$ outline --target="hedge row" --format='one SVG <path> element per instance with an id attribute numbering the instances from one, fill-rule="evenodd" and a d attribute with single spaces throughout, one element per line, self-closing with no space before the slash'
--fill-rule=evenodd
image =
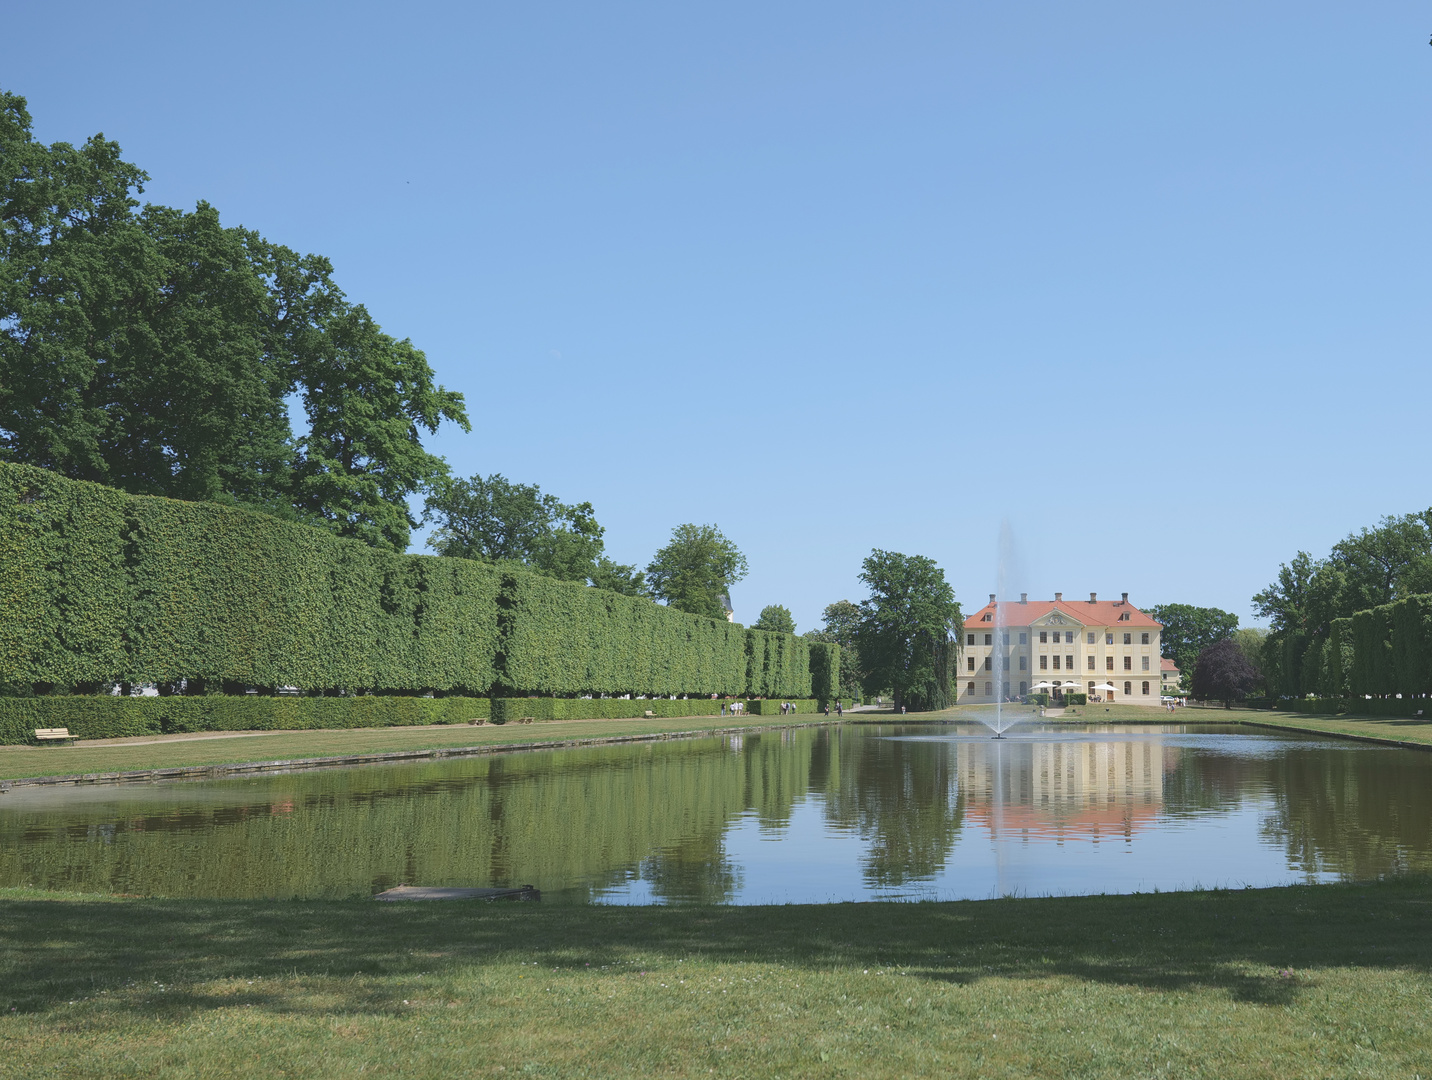
<path id="1" fill-rule="evenodd" d="M 1419 711 L 1432 711 L 1432 704 L 1426 698 L 1313 698 L 1291 699 L 1280 702 L 1280 706 L 1299 713 L 1329 715 L 1343 713 L 1379 717 L 1413 717 Z"/>
<path id="2" fill-rule="evenodd" d="M 316 691 L 440 692 L 479 697 L 519 694 L 715 694 L 806 698 L 839 684 L 839 646 L 741 627 L 610 592 L 465 560 L 381 552 L 309 527 L 242 510 L 124 493 L 24 466 L 0 464 L 0 686 L 48 685 L 89 689 L 118 681 L 216 688 L 293 686 Z"/>
<path id="3" fill-rule="evenodd" d="M 208 695 L 193 697 L 127 697 L 107 695 L 55 695 L 31 698 L 0 698 L 0 745 L 33 742 L 33 729 L 65 727 L 81 739 L 115 738 L 179 732 L 222 731 L 340 729 L 463 724 L 479 720 L 500 724 L 522 720 L 570 720 L 639 718 L 649 711 L 657 718 L 675 718 L 719 715 L 723 702 L 706 698 L 681 699 L 563 698 L 434 698 L 367 695 L 341 698 Z M 755 715 L 780 715 L 780 700 L 752 700 L 745 702 L 746 712 Z M 821 703 L 811 699 L 791 700 L 797 714 L 817 714 Z"/>
<path id="4" fill-rule="evenodd" d="M 66 727 L 80 739 L 114 738 L 177 732 L 261 730 L 346 729 L 462 723 L 491 717 L 491 703 L 486 698 L 367 696 L 335 698 L 204 695 L 193 697 L 125 697 L 106 695 L 57 695 L 32 698 L 0 698 L 0 744 L 31 742 L 35 728 Z"/>
<path id="5" fill-rule="evenodd" d="M 1355 613 L 1351 618 L 1332 620 L 1328 634 L 1306 650 L 1302 686 L 1326 700 L 1352 700 L 1362 712 L 1361 698 L 1422 698 L 1432 693 L 1432 595 L 1419 595 Z"/>
<path id="6" fill-rule="evenodd" d="M 723 704 L 729 707 L 731 703 L 707 698 L 668 699 L 530 698 L 497 698 L 492 700 L 492 719 L 496 722 L 509 722 L 527 718 L 535 720 L 568 720 L 640 718 L 649 710 L 657 718 L 674 718 L 719 715 Z M 782 701 L 776 699 L 760 700 L 752 699 L 744 702 L 747 713 L 754 715 L 779 715 Z M 797 714 L 812 714 L 819 711 L 821 703 L 813 699 L 788 699 Z"/>

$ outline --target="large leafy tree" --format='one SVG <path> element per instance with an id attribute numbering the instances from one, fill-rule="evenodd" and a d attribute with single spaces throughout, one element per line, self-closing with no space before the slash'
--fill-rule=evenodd
<path id="1" fill-rule="evenodd" d="M 381 333 L 363 308 L 346 302 L 326 258 L 299 255 L 247 229 L 224 227 L 215 208 L 201 202 L 192 213 L 138 202 L 148 175 L 122 158 L 119 146 L 97 134 L 82 146 L 37 143 L 23 97 L 0 92 L 0 456 L 144 494 L 241 503 L 330 525 L 335 531 L 387 547 L 405 548 L 411 525 L 405 500 L 443 475 L 442 461 L 422 450 L 419 434 L 445 419 L 466 425 L 461 396 L 436 387 L 422 353 Z M 302 395 L 311 433 L 295 441 L 284 402 L 293 391 Z"/>
<path id="2" fill-rule="evenodd" d="M 1222 700 L 1227 708 L 1231 708 L 1233 701 L 1240 699 L 1257 687 L 1262 677 L 1256 666 L 1250 662 L 1240 644 L 1230 638 L 1209 645 L 1200 651 L 1195 660 L 1192 683 L 1192 694 L 1198 700 Z"/>
<path id="3" fill-rule="evenodd" d="M 858 698 L 862 693 L 861 668 L 856 638 L 861 618 L 860 607 L 847 600 L 841 600 L 826 606 L 822 613 L 823 625 L 821 629 L 809 631 L 804 636 L 812 640 L 830 642 L 840 645 L 840 676 L 839 689 L 842 697 Z"/>
<path id="4" fill-rule="evenodd" d="M 406 340 L 398 341 L 383 332 L 362 306 L 343 306 L 299 359 L 295 374 L 311 429 L 299 442 L 294 501 L 303 509 L 329 522 L 336 532 L 399 551 L 406 549 L 411 528 L 416 526 L 405 501 L 410 494 L 433 489 L 447 474 L 446 463 L 422 447 L 420 429 L 433 433 L 444 418 L 470 431 L 461 395 L 433 384 L 433 373 L 423 353 Z"/>
<path id="5" fill-rule="evenodd" d="M 875 549 L 864 561 L 860 580 L 868 586 L 871 595 L 860 604 L 860 620 L 855 636 L 861 663 L 869 681 L 892 690 L 895 708 L 940 709 L 952 704 L 951 677 L 957 654 L 957 634 L 962 621 L 960 607 L 940 567 L 931 559 Z"/>
<path id="6" fill-rule="evenodd" d="M 761 611 L 754 628 L 763 630 L 794 634 L 796 628 L 793 616 L 789 609 L 783 605 L 767 605 Z"/>
<path id="7" fill-rule="evenodd" d="M 677 609 L 718 619 L 726 618 L 725 600 L 732 585 L 744 579 L 749 570 L 746 558 L 716 525 L 683 524 L 674 529 L 670 541 L 658 551 L 646 569 L 647 579 L 653 595 Z"/>
<path id="8" fill-rule="evenodd" d="M 1163 656 L 1174 661 L 1179 668 L 1183 679 L 1190 679 L 1198 654 L 1210 644 L 1230 637 L 1238 627 L 1237 615 L 1216 608 L 1172 603 L 1152 606 L 1147 613 L 1164 625 L 1161 637 Z"/>
<path id="9" fill-rule="evenodd" d="M 426 543 L 440 554 L 497 563 L 519 563 L 564 580 L 584 581 L 601 576 L 603 588 L 609 579 L 622 585 L 622 570 L 630 583 L 635 568 L 619 566 L 604 558 L 603 528 L 597 523 L 591 502 L 568 505 L 534 485 L 514 483 L 497 473 L 484 478 L 479 476 L 442 483 L 427 499 L 427 516 L 439 523 Z"/>

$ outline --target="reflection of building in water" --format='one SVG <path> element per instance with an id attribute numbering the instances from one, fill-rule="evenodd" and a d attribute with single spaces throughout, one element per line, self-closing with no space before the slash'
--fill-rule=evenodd
<path id="1" fill-rule="evenodd" d="M 968 819 L 984 823 L 993 834 L 1011 837 L 1089 839 L 1121 835 L 1128 836 L 1156 818 L 1162 808 L 1165 772 L 1175 764 L 1177 752 L 1155 739 L 1123 741 L 1026 741 L 1012 739 L 959 743 L 957 773 Z"/>

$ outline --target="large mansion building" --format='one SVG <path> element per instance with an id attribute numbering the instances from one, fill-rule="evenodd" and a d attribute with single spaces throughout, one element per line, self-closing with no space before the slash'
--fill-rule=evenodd
<path id="1" fill-rule="evenodd" d="M 1087 601 L 1065 601 L 1059 592 L 1052 601 L 1029 601 L 1024 593 L 1018 602 L 990 600 L 988 605 L 964 619 L 957 700 L 960 704 L 993 703 L 1000 692 L 1006 700 L 1037 692 L 1084 693 L 1103 700 L 1158 705 L 1164 677 L 1160 635 L 1163 625 L 1130 604 L 1126 592 L 1120 601 L 1099 601 L 1093 592 Z M 995 687 L 995 659 L 1003 653 L 1002 687 Z"/>

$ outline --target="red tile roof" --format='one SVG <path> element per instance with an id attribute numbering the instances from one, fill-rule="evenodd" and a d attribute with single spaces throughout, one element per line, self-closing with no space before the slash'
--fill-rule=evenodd
<path id="1" fill-rule="evenodd" d="M 1179 670 L 1175 662 L 1168 658 L 1161 658 L 1161 670 L 1166 672 L 1170 671 L 1174 672 L 1178 672 Z"/>
<path id="2" fill-rule="evenodd" d="M 1161 624 L 1132 605 L 1121 601 L 1029 601 L 1002 601 L 1006 626 L 1025 626 L 1056 610 L 1087 626 L 1135 626 L 1145 628 L 1163 628 Z M 989 604 L 965 617 L 964 625 L 966 630 L 974 630 L 981 626 L 994 626 L 995 604 Z M 1128 614 L 1128 619 L 1121 620 L 1120 615 Z M 989 614 L 992 618 L 984 620 L 984 614 Z"/>

